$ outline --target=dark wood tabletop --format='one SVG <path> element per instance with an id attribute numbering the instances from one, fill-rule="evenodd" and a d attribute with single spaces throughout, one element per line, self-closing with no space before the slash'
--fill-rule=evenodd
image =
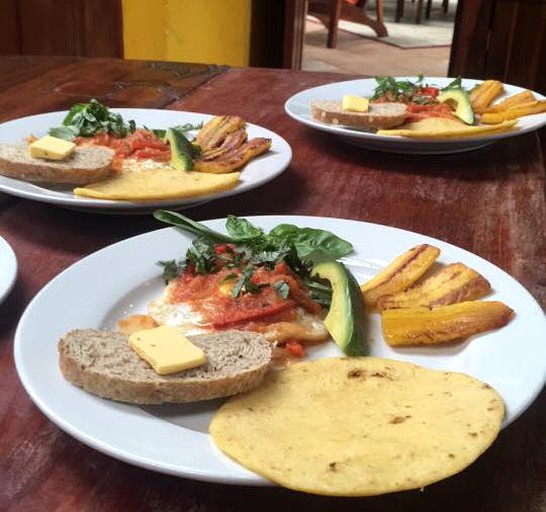
<path id="1" fill-rule="evenodd" d="M 4 57 L 0 57 L 0 121 L 69 107 L 74 103 L 95 97 L 110 106 L 162 108 L 221 114 L 238 114 L 283 136 L 293 148 L 294 156 L 289 168 L 272 182 L 254 190 L 192 208 L 184 213 L 197 220 L 222 217 L 232 212 L 239 215 L 292 214 L 327 216 L 366 221 L 415 231 L 465 248 L 497 265 L 519 280 L 544 307 L 546 303 L 545 188 L 544 146 L 537 133 L 524 134 L 472 152 L 440 156 L 394 155 L 350 147 L 333 137 L 298 124 L 284 113 L 283 104 L 292 94 L 309 87 L 353 77 L 324 73 L 251 68 L 239 69 L 205 65 L 65 57 Z M 37 292 L 64 269 L 85 256 L 116 241 L 161 227 L 150 215 L 110 215 L 80 212 L 0 194 L 0 233 L 16 251 L 19 267 L 16 285 L 0 307 L 0 511 L 177 511 L 212 512 L 274 510 L 353 511 L 402 511 L 546 512 L 546 392 L 542 393 L 530 408 L 503 432 L 485 455 L 462 473 L 424 489 L 370 498 L 331 498 L 308 495 L 278 488 L 244 487 L 200 482 L 156 473 L 126 464 L 92 449 L 61 431 L 39 411 L 24 391 L 16 373 L 13 358 L 13 338 L 19 318 Z"/>

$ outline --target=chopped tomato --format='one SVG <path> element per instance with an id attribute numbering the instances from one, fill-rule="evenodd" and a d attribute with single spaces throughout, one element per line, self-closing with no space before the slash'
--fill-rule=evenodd
<path id="1" fill-rule="evenodd" d="M 242 268 L 219 267 L 217 271 L 209 274 L 196 274 L 188 266 L 185 272 L 173 282 L 170 292 L 170 302 L 175 303 L 184 302 L 201 313 L 203 320 L 215 329 L 235 328 L 246 329 L 252 324 L 252 330 L 260 332 L 273 321 L 294 321 L 296 317 L 296 307 L 299 306 L 314 314 L 320 312 L 321 306 L 312 300 L 304 284 L 296 276 L 289 274 L 279 274 L 280 267 L 273 270 L 262 267 L 256 268 L 251 278 L 252 283 L 259 287 L 253 292 L 241 292 L 234 298 L 231 293 L 242 275 Z M 276 291 L 275 284 L 281 281 L 287 283 L 289 290 L 288 297 L 284 297 Z M 218 244 L 217 250 L 229 250 L 229 244 Z"/>
<path id="2" fill-rule="evenodd" d="M 426 87 L 422 87 L 420 91 L 422 95 L 432 96 L 430 97 L 436 98 L 439 94 L 440 90 L 438 87 L 428 86 Z"/>
<path id="3" fill-rule="evenodd" d="M 288 352 L 292 355 L 296 357 L 303 357 L 305 354 L 305 350 L 303 344 L 295 340 L 290 340 L 285 345 Z"/>
<path id="4" fill-rule="evenodd" d="M 126 158 L 149 159 L 156 161 L 163 162 L 170 160 L 170 148 L 169 144 L 158 138 L 153 132 L 142 129 L 138 129 L 133 133 L 124 138 L 106 133 L 100 133 L 92 137 L 79 137 L 75 140 L 76 144 L 83 145 L 105 146 L 114 150 L 116 158 L 122 160 Z"/>
<path id="5" fill-rule="evenodd" d="M 415 122 L 431 117 L 448 118 L 453 119 L 454 117 L 452 109 L 448 104 L 444 103 L 421 105 L 412 103 L 407 105 L 406 123 Z"/>

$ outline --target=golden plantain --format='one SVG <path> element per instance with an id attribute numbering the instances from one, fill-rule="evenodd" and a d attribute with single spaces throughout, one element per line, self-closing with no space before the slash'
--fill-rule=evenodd
<path id="1" fill-rule="evenodd" d="M 514 106 L 536 101 L 536 98 L 530 90 L 526 90 L 511 96 L 488 108 L 481 113 L 494 113 L 501 112 L 509 108 Z"/>
<path id="2" fill-rule="evenodd" d="M 236 171 L 244 166 L 251 160 L 269 150 L 271 146 L 271 139 L 263 138 L 254 138 L 244 144 L 235 150 L 224 155 L 220 158 L 212 160 L 196 160 L 194 166 L 194 170 L 199 172 L 215 174 L 224 174 Z"/>
<path id="3" fill-rule="evenodd" d="M 200 159 L 203 160 L 212 160 L 223 156 L 228 153 L 233 151 L 241 146 L 247 139 L 247 133 L 245 129 L 240 129 L 227 135 L 222 143 L 219 147 L 207 150 L 202 153 Z"/>
<path id="4" fill-rule="evenodd" d="M 469 301 L 435 308 L 420 307 L 401 309 L 392 309 L 386 310 L 381 313 L 383 335 L 388 344 L 393 346 L 434 345 L 466 338 L 473 335 L 502 327 L 508 323 L 513 315 L 513 310 L 500 301 Z"/>
<path id="5" fill-rule="evenodd" d="M 405 290 L 411 286 L 434 264 L 440 253 L 438 248 L 426 244 L 422 244 L 411 249 L 398 257 L 384 269 L 367 282 L 361 285 L 361 289 L 366 307 L 372 309 L 376 307 L 379 297 L 391 294 Z"/>
<path id="6" fill-rule="evenodd" d="M 224 140 L 229 134 L 241 129 L 245 128 L 246 124 L 245 120 L 238 116 L 223 115 L 225 116 L 216 116 L 203 126 L 196 136 L 194 142 L 200 147 L 203 152 L 220 146 Z"/>
<path id="7" fill-rule="evenodd" d="M 546 110 L 546 100 L 541 101 L 536 101 L 512 106 L 505 110 L 500 112 L 485 113 L 480 116 L 480 121 L 485 124 L 496 124 L 515 119 L 523 116 L 545 112 Z"/>
<path id="8" fill-rule="evenodd" d="M 410 288 L 405 291 L 380 297 L 377 301 L 378 310 L 418 307 L 431 307 L 478 299 L 490 293 L 491 289 L 490 283 L 476 271 L 461 263 L 454 263 L 445 267 L 419 284 Z"/>
<path id="9" fill-rule="evenodd" d="M 470 92 L 470 99 L 472 107 L 475 113 L 480 113 L 489 107 L 492 102 L 499 96 L 504 93 L 504 87 L 501 81 L 494 80 L 486 80 Z"/>

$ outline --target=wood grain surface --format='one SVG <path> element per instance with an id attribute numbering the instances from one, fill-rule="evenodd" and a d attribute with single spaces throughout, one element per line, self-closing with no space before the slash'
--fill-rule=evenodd
<path id="1" fill-rule="evenodd" d="M 73 102 L 95 97 L 112 106 L 159 107 L 217 114 L 238 114 L 283 136 L 293 147 L 294 159 L 285 173 L 261 188 L 185 211 L 197 220 L 228 215 L 285 214 L 319 215 L 369 221 L 419 232 L 468 249 L 506 270 L 528 288 L 542 306 L 546 306 L 545 188 L 544 147 L 536 133 L 519 136 L 467 154 L 444 156 L 401 156 L 357 149 L 293 121 L 283 111 L 284 102 L 294 93 L 305 88 L 350 77 L 324 73 L 263 69 L 229 69 L 207 66 L 74 58 L 0 57 L 0 121 L 70 106 Z M 154 473 L 124 463 L 85 446 L 57 428 L 33 405 L 18 380 L 13 363 L 13 338 L 18 319 L 33 296 L 58 273 L 91 252 L 128 237 L 162 227 L 149 216 L 129 216 L 82 213 L 0 194 L 0 233 L 16 250 L 20 271 L 14 288 L 0 308 L 0 511 L 164 511 L 221 512 L 261 510 L 407 512 L 463 511 L 468 512 L 542 512 L 546 510 L 546 395 L 544 391 L 528 411 L 504 431 L 485 455 L 461 474 L 420 490 L 364 499 L 341 499 L 312 496 L 276 488 L 248 488 L 193 481 Z"/>

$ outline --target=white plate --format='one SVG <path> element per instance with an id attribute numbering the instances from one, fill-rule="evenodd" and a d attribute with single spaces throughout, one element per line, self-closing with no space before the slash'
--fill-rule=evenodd
<path id="1" fill-rule="evenodd" d="M 423 140 L 413 139 L 396 136 L 384 136 L 345 127 L 325 124 L 314 120 L 311 115 L 310 103 L 314 100 L 340 100 L 346 94 L 351 94 L 367 97 L 371 97 L 377 84 L 374 78 L 332 83 L 312 88 L 299 92 L 288 99 L 285 104 L 285 111 L 294 119 L 308 126 L 337 135 L 347 142 L 365 148 L 394 153 L 423 154 L 440 154 L 462 152 L 476 149 L 487 145 L 497 140 L 536 130 L 546 124 L 546 113 L 537 114 L 523 117 L 518 120 L 518 130 L 503 133 L 484 135 L 476 137 L 445 140 Z M 453 78 L 425 77 L 425 81 L 429 85 L 443 88 L 453 81 Z M 506 96 L 523 91 L 521 87 L 505 84 Z M 468 89 L 484 80 L 463 79 L 462 86 Z M 410 80 L 415 83 L 416 77 L 396 77 L 397 80 Z M 546 98 L 538 93 L 534 93 L 537 98 L 542 100 Z"/>
<path id="2" fill-rule="evenodd" d="M 272 140 L 271 148 L 269 152 L 253 160 L 243 169 L 239 183 L 234 189 L 193 198 L 143 202 L 135 202 L 93 199 L 75 196 L 72 192 L 72 187 L 34 184 L 0 175 L 0 190 L 9 194 L 25 198 L 80 210 L 87 210 L 106 213 L 147 213 L 157 208 L 183 209 L 224 197 L 244 192 L 265 184 L 283 172 L 291 162 L 292 154 L 290 146 L 283 138 L 268 129 L 252 124 L 247 124 L 248 137 L 266 137 Z M 31 116 L 10 121 L 0 124 L 0 143 L 22 143 L 30 134 L 41 136 L 46 135 L 49 128 L 61 125 L 68 111 L 62 111 Z M 112 112 L 120 113 L 126 121 L 134 119 L 138 127 L 146 126 L 150 128 L 163 129 L 181 124 L 206 122 L 214 116 L 206 114 L 180 111 L 145 109 L 113 109 Z"/>
<path id="3" fill-rule="evenodd" d="M 98 398 L 66 382 L 58 370 L 57 341 L 61 335 L 74 328 L 113 328 L 116 321 L 126 315 L 144 311 L 148 301 L 162 292 L 164 285 L 156 261 L 182 257 L 189 244 L 189 238 L 171 227 L 145 234 L 114 244 L 79 261 L 50 282 L 33 300 L 21 318 L 15 337 L 15 362 L 20 379 L 33 401 L 58 426 L 85 443 L 116 458 L 156 471 L 198 479 L 235 484 L 264 485 L 264 480 L 233 462 L 217 450 L 207 434 L 208 421 L 220 402 L 200 404 L 138 407 Z M 370 277 L 397 255 L 420 243 L 434 244 L 442 250 L 440 262 L 463 262 L 480 272 L 491 282 L 496 292 L 490 298 L 504 301 L 516 311 L 516 317 L 504 328 L 449 347 L 392 349 L 382 341 L 378 315 L 370 315 L 371 355 L 413 362 L 427 367 L 465 372 L 491 384 L 500 392 L 507 405 L 506 426 L 527 408 L 542 388 L 546 369 L 546 320 L 540 307 L 526 290 L 506 273 L 478 256 L 443 242 L 402 230 L 363 222 L 314 217 L 265 216 L 248 218 L 267 230 L 282 222 L 330 230 L 355 244 L 356 253 L 345 260 L 361 282 Z M 318 348 L 311 357 L 340 356 L 337 346 L 332 341 Z M 213 229 L 224 231 L 224 219 L 206 222 Z M 100 281 L 101 285 L 90 287 L 88 283 Z"/>
<path id="4" fill-rule="evenodd" d="M 16 279 L 17 273 L 17 262 L 15 254 L 11 247 L 5 239 L 0 236 L 0 302 L 2 302 L 11 290 Z"/>

